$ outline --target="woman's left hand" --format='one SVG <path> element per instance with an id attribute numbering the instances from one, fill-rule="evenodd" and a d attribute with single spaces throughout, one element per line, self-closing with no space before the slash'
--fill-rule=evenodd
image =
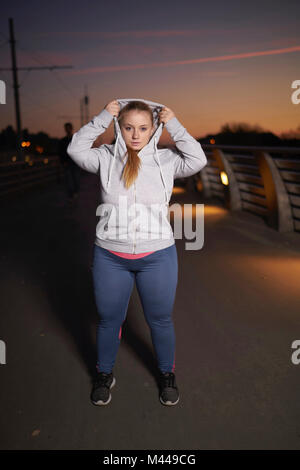
<path id="1" fill-rule="evenodd" d="M 175 117 L 175 115 L 173 111 L 169 108 L 168 107 L 164 107 L 159 113 L 159 123 L 163 122 L 165 125 L 171 118 Z"/>

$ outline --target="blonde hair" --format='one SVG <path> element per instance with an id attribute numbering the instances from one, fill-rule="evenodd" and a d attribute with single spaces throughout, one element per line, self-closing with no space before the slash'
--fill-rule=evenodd
<path id="1" fill-rule="evenodd" d="M 133 184 L 137 177 L 140 168 L 141 160 L 137 154 L 139 150 L 131 149 L 126 144 L 128 157 L 122 176 L 124 184 L 127 189 Z M 153 125 L 153 114 L 150 106 L 142 101 L 130 101 L 127 105 L 123 107 L 119 113 L 118 120 L 120 128 L 126 113 L 133 110 L 140 111 L 144 111 L 148 112 L 151 122 L 152 127 Z"/>

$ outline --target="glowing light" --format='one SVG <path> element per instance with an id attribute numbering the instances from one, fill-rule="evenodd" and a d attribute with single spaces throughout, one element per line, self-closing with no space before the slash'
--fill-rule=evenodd
<path id="1" fill-rule="evenodd" d="M 185 188 L 176 186 L 174 186 L 173 189 L 172 193 L 175 194 L 183 193 L 186 192 Z"/>
<path id="2" fill-rule="evenodd" d="M 11 160 L 14 162 L 18 159 L 17 158 L 16 156 L 12 156 Z"/>
<path id="3" fill-rule="evenodd" d="M 213 139 L 210 139 L 210 144 L 215 144 L 215 139 L 211 138 Z"/>
<path id="4" fill-rule="evenodd" d="M 199 179 L 196 184 L 197 189 L 200 193 L 203 189 L 203 184 L 201 180 Z"/>
<path id="5" fill-rule="evenodd" d="M 48 158 L 44 158 L 43 162 L 44 160 L 44 164 L 48 164 Z"/>
<path id="6" fill-rule="evenodd" d="M 223 171 L 221 171 L 220 175 L 222 183 L 225 185 L 228 185 L 229 184 L 227 174 Z"/>

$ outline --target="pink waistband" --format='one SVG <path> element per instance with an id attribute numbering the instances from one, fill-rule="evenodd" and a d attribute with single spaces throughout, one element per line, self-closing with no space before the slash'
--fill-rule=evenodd
<path id="1" fill-rule="evenodd" d="M 154 252 L 154 251 L 147 252 L 138 254 L 134 254 L 118 252 L 110 250 L 107 250 L 114 254 L 124 258 L 131 259 L 135 259 L 143 257 L 148 255 Z"/>

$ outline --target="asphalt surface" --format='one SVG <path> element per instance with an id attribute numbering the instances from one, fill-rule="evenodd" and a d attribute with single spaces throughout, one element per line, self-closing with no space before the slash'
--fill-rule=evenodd
<path id="1" fill-rule="evenodd" d="M 180 402 L 175 406 L 164 406 L 160 403 L 155 374 L 156 368 L 150 334 L 135 286 L 130 302 L 114 369 L 116 384 L 112 391 L 112 400 L 108 406 L 96 407 L 90 402 L 91 374 L 95 372 L 97 311 L 93 295 L 91 267 L 95 229 L 98 219 L 95 214 L 98 201 L 97 177 L 86 173 L 82 176 L 80 198 L 72 206 L 66 206 L 64 188 L 58 184 L 1 205 L 1 233 L 0 338 L 6 344 L 6 364 L 0 365 L 0 449 L 165 449 L 300 449 L 300 366 L 291 361 L 293 340 L 300 340 L 300 233 L 281 234 L 268 227 L 261 218 L 248 213 L 232 214 L 216 200 L 203 201 L 198 193 L 173 194 L 171 202 L 205 203 L 204 245 L 201 250 L 185 250 L 185 240 L 176 240 L 179 266 L 179 278 L 173 316 L 176 335 L 176 377 L 180 393 Z"/>

